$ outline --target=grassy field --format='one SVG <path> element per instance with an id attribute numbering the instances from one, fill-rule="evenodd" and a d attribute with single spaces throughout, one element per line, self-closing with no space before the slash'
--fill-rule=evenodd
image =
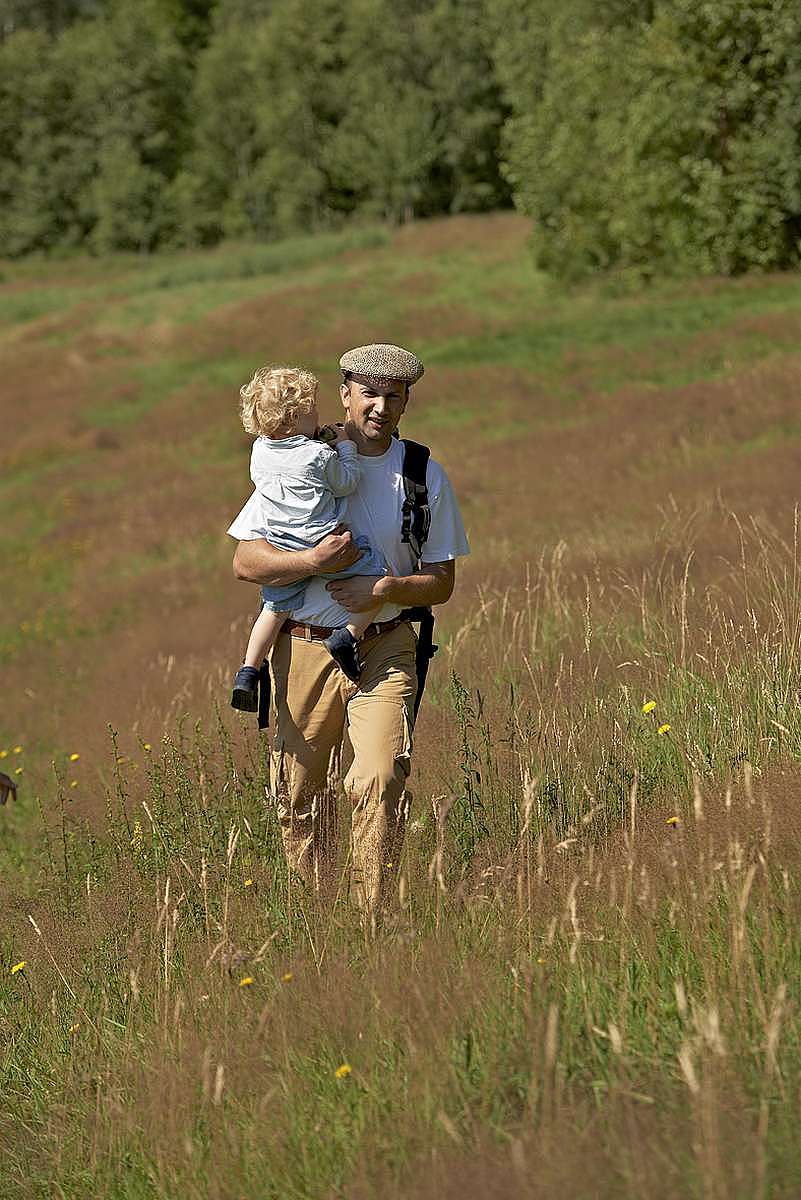
<path id="1" fill-rule="evenodd" d="M 798 503 L 801 281 L 794 275 L 665 284 L 633 296 L 604 285 L 567 294 L 530 269 L 524 222 L 508 213 L 165 257 L 0 264 L 2 566 L 0 766 L 20 783 L 18 799 L 0 811 L 2 1105 L 0 1196 L 138 1200 L 345 1197 L 796 1197 L 801 1189 L 797 1125 L 801 1082 L 799 820 L 801 737 Z M 456 483 L 473 547 L 453 599 L 439 615 L 437 655 L 416 736 L 412 820 L 384 929 L 368 938 L 350 902 L 344 828 L 341 887 L 333 905 L 316 905 L 282 870 L 264 752 L 253 725 L 227 709 L 227 686 L 254 609 L 254 590 L 233 580 L 226 526 L 248 492 L 248 441 L 236 422 L 237 387 L 265 360 L 302 361 L 321 375 L 326 415 L 336 415 L 336 361 L 345 347 L 389 339 L 412 346 L 427 364 L 402 430 L 429 443 Z"/>

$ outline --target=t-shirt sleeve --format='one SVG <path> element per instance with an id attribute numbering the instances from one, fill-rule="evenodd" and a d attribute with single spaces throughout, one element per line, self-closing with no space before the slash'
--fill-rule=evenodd
<path id="1" fill-rule="evenodd" d="M 254 491 L 227 530 L 227 534 L 240 541 L 255 540 L 266 536 L 266 530 L 261 527 L 260 514 L 261 510 L 257 500 L 258 493 Z"/>
<path id="2" fill-rule="evenodd" d="M 361 476 L 361 470 L 358 460 L 358 455 L 355 443 L 347 440 L 340 443 L 336 450 L 331 449 L 326 452 L 324 464 L 325 479 L 334 496 L 339 497 L 350 495 L 356 490 Z"/>
<path id="3" fill-rule="evenodd" d="M 470 550 L 457 500 L 449 479 L 438 463 L 430 462 L 427 477 L 431 522 L 430 531 L 423 549 L 422 562 L 427 563 L 444 562 L 468 555 Z"/>

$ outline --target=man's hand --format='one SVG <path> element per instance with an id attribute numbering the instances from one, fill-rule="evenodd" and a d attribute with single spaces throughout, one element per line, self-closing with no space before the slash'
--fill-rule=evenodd
<path id="1" fill-rule="evenodd" d="M 443 604 L 451 597 L 455 580 L 455 562 L 449 560 L 437 563 L 422 564 L 420 570 L 411 576 L 399 577 L 388 574 L 383 576 L 357 576 L 343 580 L 332 580 L 326 586 L 328 591 L 339 604 L 353 612 L 366 611 L 375 606 L 394 603 L 402 608 Z"/>
<path id="2" fill-rule="evenodd" d="M 380 586 L 384 578 L 380 576 L 356 576 L 351 578 L 340 580 L 333 580 L 326 585 L 326 589 L 337 603 L 350 612 L 364 612 L 376 607 L 381 603 Z"/>
<path id="3" fill-rule="evenodd" d="M 339 524 L 333 532 L 325 537 L 308 552 L 314 574 L 325 574 L 339 571 L 349 567 L 359 560 L 363 552 L 353 544 L 352 535 L 345 525 Z"/>

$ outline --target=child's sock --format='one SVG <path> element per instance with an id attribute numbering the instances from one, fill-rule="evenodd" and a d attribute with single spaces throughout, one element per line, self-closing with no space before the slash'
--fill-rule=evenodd
<path id="1" fill-rule="evenodd" d="M 358 652 L 358 642 L 346 627 L 335 630 L 329 637 L 324 640 L 324 644 L 347 678 L 354 682 L 358 682 L 360 678 L 362 667 Z"/>
<path id="2" fill-rule="evenodd" d="M 246 666 L 242 666 L 237 672 L 234 681 L 231 703 L 232 707 L 241 711 L 256 712 L 258 708 L 258 692 L 259 672 L 257 668 Z"/>

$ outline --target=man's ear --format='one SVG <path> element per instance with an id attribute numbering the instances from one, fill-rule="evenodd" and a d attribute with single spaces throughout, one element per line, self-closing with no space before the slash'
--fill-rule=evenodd
<path id="1" fill-rule="evenodd" d="M 349 411 L 350 397 L 350 383 L 343 382 L 340 386 L 340 396 L 342 404 L 346 411 Z"/>

